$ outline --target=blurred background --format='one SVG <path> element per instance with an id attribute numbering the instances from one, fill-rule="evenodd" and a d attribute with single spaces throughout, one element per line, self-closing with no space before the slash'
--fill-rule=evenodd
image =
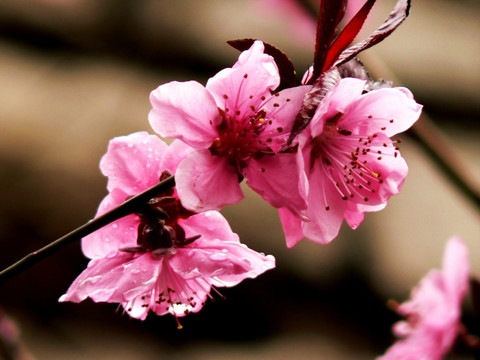
<path id="1" fill-rule="evenodd" d="M 303 241 L 291 250 L 286 249 L 277 213 L 246 188 L 246 200 L 223 211 L 234 229 L 249 247 L 276 256 L 278 268 L 234 288 L 221 290 L 227 299 L 207 303 L 202 312 L 182 318 L 183 330 L 177 330 L 174 318 L 150 316 L 144 323 L 122 315 L 114 304 L 73 304 L 56 302 L 87 263 L 76 243 L 0 286 L 0 306 L 13 322 L 0 321 L 2 331 L 14 324 L 25 359 L 225 359 L 370 359 L 384 352 L 392 340 L 390 327 L 398 318 L 387 306 L 387 299 L 406 300 L 410 290 L 431 267 L 439 267 L 447 238 L 460 234 L 468 244 L 474 273 L 480 274 L 480 224 L 477 210 L 452 186 L 413 139 L 404 134 L 401 149 L 411 171 L 401 194 L 391 199 L 385 211 L 369 214 L 356 232 L 344 226 L 339 237 L 326 247 Z M 292 60 L 301 75 L 312 62 L 315 24 L 308 15 L 297 8 L 281 6 L 281 1 L 255 0 L 182 0 L 172 1 L 150 0 L 0 0 L 0 263 L 1 269 L 93 218 L 100 200 L 106 195 L 106 181 L 97 167 L 110 138 L 148 129 L 149 92 L 166 81 L 192 79 L 202 82 L 236 61 L 239 53 L 224 42 L 230 39 L 257 37 L 282 49 Z M 414 0 L 410 17 L 394 34 L 365 54 L 366 67 L 371 59 L 381 59 L 415 95 L 453 146 L 452 152 L 468 170 L 478 191 L 480 184 L 480 3 L 476 0 Z M 367 35 L 383 21 L 395 3 L 384 0 L 377 4 L 363 34 Z M 480 335 L 478 323 L 467 300 L 464 322 Z M 460 360 L 469 353 L 461 347 L 456 350 Z"/>

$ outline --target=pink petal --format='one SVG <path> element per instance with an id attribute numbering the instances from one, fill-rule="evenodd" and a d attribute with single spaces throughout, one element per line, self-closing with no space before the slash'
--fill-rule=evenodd
<path id="1" fill-rule="evenodd" d="M 410 128 L 419 118 L 422 110 L 422 106 L 416 103 L 410 91 L 405 88 L 384 88 L 371 91 L 363 95 L 344 111 L 345 118 L 350 120 L 353 127 L 355 123 L 363 125 L 357 131 L 360 133 L 371 133 L 382 132 L 391 137 Z M 361 123 L 360 119 L 370 119 Z M 342 84 L 346 79 L 339 83 Z"/>
<path id="2" fill-rule="evenodd" d="M 347 108 L 356 103 L 356 102 L 361 95 L 365 87 L 366 82 L 363 80 L 351 78 L 344 78 L 331 90 L 327 94 L 318 107 L 313 118 L 312 118 L 310 127 L 314 129 L 318 128 L 323 129 L 323 122 L 339 113 L 345 114 Z M 312 130 L 312 137 L 315 137 L 319 135 L 318 130 Z"/>
<path id="3" fill-rule="evenodd" d="M 119 188 L 131 195 L 139 193 L 156 183 L 161 172 L 159 167 L 164 153 L 167 149 L 167 145 L 155 135 L 150 135 L 145 132 L 139 132 L 130 135 L 115 138 L 110 141 L 107 153 L 103 156 L 100 163 L 100 167 L 104 175 L 108 176 L 108 183 L 107 187 L 110 191 L 115 188 Z M 149 171 L 144 171 L 146 167 Z"/>
<path id="4" fill-rule="evenodd" d="M 463 240 L 459 237 L 452 237 L 447 243 L 443 260 L 443 270 L 445 285 L 450 301 L 459 304 L 465 296 L 468 291 L 470 264 L 468 257 L 468 250 Z"/>
<path id="5" fill-rule="evenodd" d="M 178 166 L 180 162 L 186 158 L 189 154 L 196 150 L 180 140 L 176 140 L 171 143 L 166 150 L 164 155 L 163 160 L 160 164 L 162 171 L 168 170 L 171 174 L 175 174 Z"/>
<path id="6" fill-rule="evenodd" d="M 298 214 L 307 207 L 304 198 L 305 194 L 301 194 L 298 182 L 299 177 L 296 160 L 296 154 L 284 154 L 277 154 L 274 156 L 265 156 L 256 160 L 252 158 L 248 161 L 248 165 L 245 171 L 248 185 L 254 190 L 262 196 L 262 198 L 276 208 L 286 207 L 294 213 Z"/>
<path id="7" fill-rule="evenodd" d="M 240 243 L 237 233 L 232 232 L 231 228 L 227 220 L 218 211 L 208 211 L 196 214 L 186 219 L 180 219 L 179 223 L 185 231 L 187 238 L 198 235 L 202 236 L 193 243 L 198 245 L 197 247 L 219 239 L 227 241 Z"/>
<path id="8" fill-rule="evenodd" d="M 236 203 L 244 197 L 240 187 L 237 174 L 235 168 L 228 164 L 225 159 L 217 156 L 212 156 L 208 150 L 191 153 L 185 160 L 180 163 L 176 173 L 176 188 L 180 199 L 184 207 L 193 211 L 198 212 L 215 209 L 221 209 L 223 206 Z"/>
<path id="9" fill-rule="evenodd" d="M 388 200 L 391 196 L 399 193 L 408 174 L 408 168 L 405 160 L 401 157 L 400 152 L 396 150 L 390 139 L 382 133 L 378 133 L 373 144 L 369 147 L 370 151 L 365 154 L 360 153 L 358 156 L 359 162 L 369 169 L 363 172 L 368 173 L 379 174 L 378 179 L 372 178 L 368 187 L 364 182 L 363 185 L 359 179 L 358 183 L 363 186 L 361 188 L 357 185 L 349 188 L 355 191 L 355 196 L 348 200 L 367 205 L 379 205 Z M 340 178 L 336 181 L 342 181 L 341 177 L 344 174 L 337 174 Z M 368 203 L 363 200 L 368 198 Z"/>
<path id="10" fill-rule="evenodd" d="M 171 259 L 171 265 L 185 279 L 196 277 L 213 278 L 213 283 L 218 286 L 233 286 L 247 278 L 253 278 L 275 266 L 275 259 L 271 256 L 266 256 L 250 249 L 239 242 L 237 234 L 233 233 L 226 219 L 219 213 L 215 211 L 210 211 L 198 214 L 181 221 L 181 225 L 185 231 L 187 238 L 198 235 L 202 236 L 189 246 L 177 250 L 176 256 Z"/>
<path id="11" fill-rule="evenodd" d="M 270 91 L 274 90 L 279 85 L 280 79 L 277 67 L 273 58 L 269 55 L 263 53 L 264 49 L 264 44 L 260 41 L 256 41 L 249 50 L 242 52 L 236 64 L 231 68 L 224 69 L 208 80 L 206 87 L 214 97 L 218 106 L 223 110 L 238 111 L 243 114 L 250 111 L 250 106 L 261 102 L 261 96 L 270 97 Z"/>
<path id="12" fill-rule="evenodd" d="M 379 211 L 385 208 L 387 203 L 385 202 L 381 204 L 377 205 L 370 206 L 368 205 L 349 202 L 347 209 L 344 215 L 345 219 L 349 226 L 353 229 L 357 229 L 363 221 L 365 212 L 374 212 Z"/>
<path id="13" fill-rule="evenodd" d="M 311 86 L 297 86 L 299 87 L 289 88 L 284 90 L 268 98 L 262 107 L 266 112 L 266 121 L 272 120 L 273 122 L 270 126 L 266 127 L 264 132 L 261 133 L 261 140 L 270 142 L 270 146 L 275 153 L 284 148 L 287 141 L 295 119 L 302 105 L 303 99 L 305 95 L 311 88 Z"/>
<path id="14" fill-rule="evenodd" d="M 279 208 L 278 211 L 279 215 L 282 225 L 286 240 L 286 244 L 288 248 L 291 248 L 297 244 L 301 240 L 304 238 L 302 226 L 303 222 L 300 218 L 292 214 L 288 209 L 284 208 Z"/>
<path id="15" fill-rule="evenodd" d="M 91 260 L 87 268 L 80 274 L 67 291 L 68 292 L 59 299 L 63 302 L 66 301 L 78 302 L 82 301 L 88 297 L 97 302 L 114 302 L 119 303 L 128 301 L 151 290 L 155 284 L 159 273 L 161 261 L 157 260 L 156 263 L 152 262 L 150 254 L 144 254 L 137 257 L 133 254 L 120 252 L 108 257 Z"/>
<path id="16" fill-rule="evenodd" d="M 139 220 L 136 215 L 129 215 L 105 226 L 82 239 L 82 250 L 85 255 L 90 258 L 95 258 L 104 257 L 113 252 L 117 252 L 119 248 L 136 246 L 137 231 Z M 97 217 L 105 213 L 123 203 L 127 196 L 121 189 L 113 189 L 102 201 L 95 217 Z"/>
<path id="17" fill-rule="evenodd" d="M 322 244 L 327 244 L 333 240 L 338 234 L 347 208 L 348 201 L 342 199 L 338 194 L 337 190 L 331 181 L 325 178 L 323 174 L 319 171 L 313 171 L 310 177 L 310 183 L 308 197 L 307 196 L 308 208 L 305 215 L 311 220 L 303 223 L 303 235 L 310 240 Z"/>
<path id="18" fill-rule="evenodd" d="M 216 102 L 208 90 L 199 83 L 194 81 L 187 82 L 171 82 L 160 86 L 151 92 L 150 97 L 152 108 L 148 116 L 150 124 L 155 131 L 163 137 L 180 139 L 189 145 L 197 149 L 208 148 L 218 135 L 216 127 L 221 119 Z"/>

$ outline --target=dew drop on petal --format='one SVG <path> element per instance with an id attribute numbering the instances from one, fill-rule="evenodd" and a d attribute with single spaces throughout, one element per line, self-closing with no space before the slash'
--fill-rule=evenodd
<path id="1" fill-rule="evenodd" d="M 227 255 L 224 253 L 214 253 L 209 256 L 210 259 L 214 261 L 220 261 L 225 260 L 227 259 Z"/>
<path id="2" fill-rule="evenodd" d="M 87 282 L 91 284 L 94 284 L 98 282 L 102 277 L 103 276 L 100 275 L 96 276 L 90 277 L 84 281 Z"/>

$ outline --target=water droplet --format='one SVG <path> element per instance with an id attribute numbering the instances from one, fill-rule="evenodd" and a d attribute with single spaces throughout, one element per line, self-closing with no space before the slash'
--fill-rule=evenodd
<path id="1" fill-rule="evenodd" d="M 210 255 L 209 258 L 214 261 L 219 261 L 226 260 L 227 257 L 225 253 L 217 253 Z"/>
<path id="2" fill-rule="evenodd" d="M 98 276 L 91 277 L 86 280 L 88 283 L 93 284 L 97 283 L 102 277 L 103 276 L 98 275 Z"/>

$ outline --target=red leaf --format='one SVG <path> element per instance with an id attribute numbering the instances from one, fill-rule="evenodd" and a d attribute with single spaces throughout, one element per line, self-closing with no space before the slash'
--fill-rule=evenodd
<path id="1" fill-rule="evenodd" d="M 319 77 L 314 82 L 312 88 L 305 96 L 300 110 L 296 117 L 287 143 L 290 144 L 294 139 L 308 124 L 311 120 L 318 106 L 318 105 L 325 96 L 335 85 L 340 79 L 340 74 L 337 68 L 334 68 L 326 72 L 321 73 Z"/>
<path id="2" fill-rule="evenodd" d="M 319 12 L 317 21 L 316 40 L 313 67 L 314 68 L 313 75 L 311 79 L 311 84 L 315 81 L 321 73 L 331 44 L 336 34 L 337 27 L 344 15 L 346 10 L 347 0 L 320 0 Z"/>
<path id="3" fill-rule="evenodd" d="M 338 58 L 334 65 L 337 66 L 348 61 L 364 50 L 380 42 L 393 32 L 406 18 L 408 16 L 410 7 L 410 0 L 398 0 L 395 7 L 382 25 L 371 35 L 366 39 L 343 51 Z"/>
<path id="4" fill-rule="evenodd" d="M 278 91 L 285 88 L 293 87 L 297 85 L 297 81 L 295 69 L 293 64 L 286 54 L 274 46 L 264 42 L 265 53 L 273 57 L 278 67 L 281 81 L 279 86 L 276 90 Z M 240 51 L 244 51 L 249 49 L 252 45 L 256 39 L 248 38 L 241 39 L 226 41 L 229 45 Z"/>
<path id="5" fill-rule="evenodd" d="M 356 36 L 360 31 L 368 15 L 376 0 L 367 0 L 365 4 L 362 7 L 355 15 L 333 42 L 326 56 L 326 59 L 322 69 L 322 72 L 327 70 L 333 65 L 335 61 L 344 50 L 349 46 Z"/>

